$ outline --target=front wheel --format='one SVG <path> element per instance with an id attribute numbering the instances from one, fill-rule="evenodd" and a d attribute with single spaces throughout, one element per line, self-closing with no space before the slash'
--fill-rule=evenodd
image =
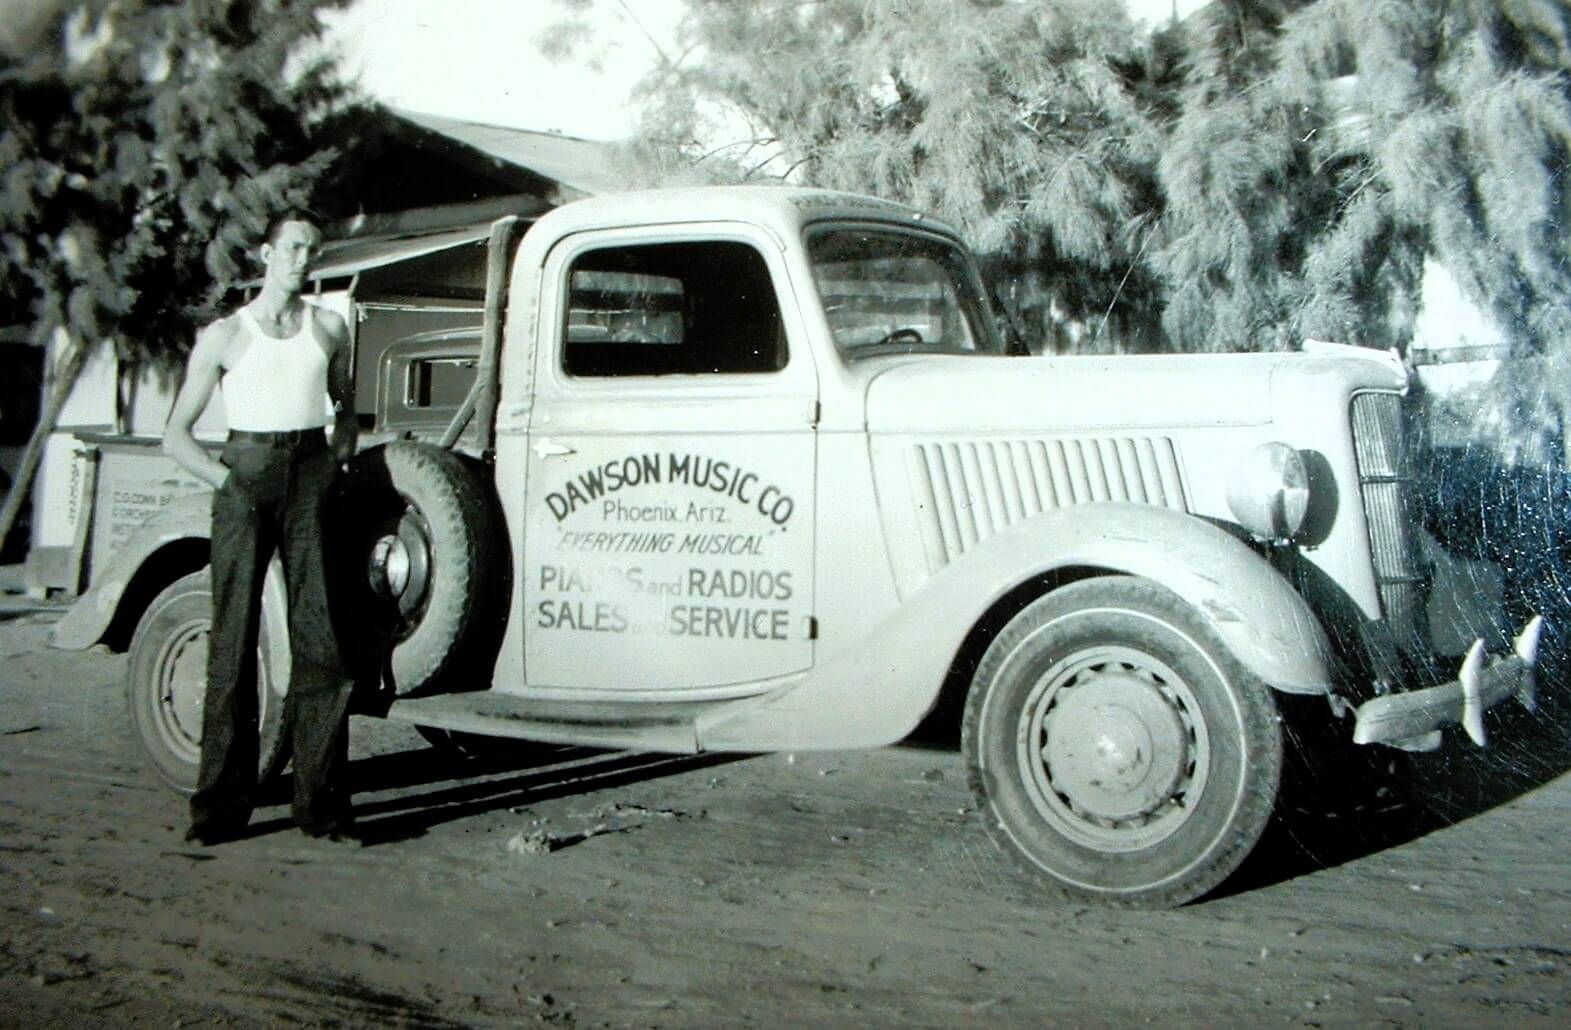
<path id="1" fill-rule="evenodd" d="M 1214 888 L 1239 866 L 1259 839 L 1272 813 L 1280 781 L 1282 742 L 1277 711 L 1269 690 L 1239 665 L 1185 602 L 1151 581 L 1122 576 L 1080 581 L 1041 597 L 1013 618 L 989 647 L 977 669 L 966 706 L 962 738 L 971 786 L 991 837 L 1049 886 L 1074 897 L 1127 906 L 1159 907 L 1182 904 Z"/>
<path id="2" fill-rule="evenodd" d="M 154 599 L 139 621 L 130 646 L 129 704 L 131 719 L 148 759 L 162 779 L 175 790 L 188 795 L 195 791 L 199 766 L 202 717 L 207 677 L 207 658 L 211 619 L 211 593 L 208 569 L 178 579 Z M 257 673 L 258 684 L 259 780 L 280 773 L 290 757 L 283 725 L 284 685 L 287 678 L 287 655 L 269 633 L 265 615 L 260 633 Z"/>

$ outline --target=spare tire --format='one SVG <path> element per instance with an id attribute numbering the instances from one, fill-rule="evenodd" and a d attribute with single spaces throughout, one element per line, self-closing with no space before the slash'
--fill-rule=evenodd
<path id="1" fill-rule="evenodd" d="M 486 685 L 505 621 L 510 583 L 508 555 L 494 492 L 477 464 L 443 448 L 411 441 L 399 441 L 358 454 L 351 462 L 332 531 L 335 605 L 345 650 L 350 659 L 376 657 L 383 685 L 398 696 Z"/>

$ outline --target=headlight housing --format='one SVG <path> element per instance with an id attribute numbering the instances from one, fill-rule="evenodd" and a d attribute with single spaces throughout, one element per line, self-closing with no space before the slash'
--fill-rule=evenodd
<path id="1" fill-rule="evenodd" d="M 1228 505 L 1239 523 L 1258 539 L 1274 542 L 1287 542 L 1294 538 L 1303 528 L 1310 501 L 1309 476 L 1303 457 L 1297 450 L 1285 443 L 1273 441 L 1261 444 L 1247 454 L 1233 474 L 1227 492 Z"/>

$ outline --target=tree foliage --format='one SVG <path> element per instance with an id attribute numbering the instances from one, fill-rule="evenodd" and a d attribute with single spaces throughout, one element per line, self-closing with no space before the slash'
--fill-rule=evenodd
<path id="1" fill-rule="evenodd" d="M 41 40 L 20 48 L 10 36 L 0 60 L 0 324 L 32 323 L 38 341 L 64 336 L 39 420 L 0 512 L 0 546 L 10 533 L 59 413 L 92 350 L 109 343 L 126 366 L 175 366 L 191 346 L 195 325 L 214 316 L 221 299 L 248 271 L 243 258 L 273 211 L 307 202 L 313 182 L 333 161 L 335 152 L 318 141 L 318 125 L 345 96 L 326 58 L 301 60 L 301 45 L 320 35 L 317 11 L 343 0 L 184 0 L 84 0 L 55 4 L 49 17 L 28 20 L 44 27 Z"/>
<path id="2" fill-rule="evenodd" d="M 44 42 L 20 57 L 0 58 L 0 297 L 7 322 L 32 322 L 43 333 L 59 327 L 84 345 L 112 339 L 126 359 L 166 361 L 184 354 L 196 323 L 211 317 L 227 290 L 249 271 L 242 256 L 273 210 L 309 201 L 312 184 L 335 157 L 317 136 L 321 118 L 345 98 L 326 60 L 301 60 L 301 46 L 319 36 L 318 10 L 339 0 L 279 0 L 242 4 L 211 0 L 170 3 L 88 0 L 58 14 Z"/>
<path id="3" fill-rule="evenodd" d="M 1445 266 L 1468 299 L 1490 313 L 1512 341 L 1517 358 L 1485 399 L 1484 429 L 1514 457 L 1542 451 L 1564 416 L 1557 408 L 1571 373 L 1571 246 L 1565 231 L 1571 136 L 1571 9 L 1557 0 L 1330 0 L 1270 3 L 1218 0 L 1195 18 L 1183 102 L 1158 168 L 1169 210 L 1157 274 L 1168 290 L 1163 327 L 1179 347 L 1287 345 L 1308 335 L 1404 349 L 1411 340 L 1425 258 Z"/>
<path id="4" fill-rule="evenodd" d="M 1161 209 L 1155 174 L 1166 91 L 1161 80 L 1175 69 L 1160 49 L 1142 45 L 1122 7 L 1097 0 L 983 4 L 965 0 L 834 0 L 745 4 L 694 0 L 678 32 L 683 57 L 662 62 L 649 86 L 642 135 L 646 154 L 684 154 L 701 179 L 784 177 L 803 184 L 873 193 L 939 212 L 963 230 L 1001 282 L 1010 283 L 1014 305 L 1036 313 L 1035 327 L 1083 348 L 1118 339 L 1132 346 L 1151 346 L 1158 316 L 1142 253 L 1150 244 Z"/>

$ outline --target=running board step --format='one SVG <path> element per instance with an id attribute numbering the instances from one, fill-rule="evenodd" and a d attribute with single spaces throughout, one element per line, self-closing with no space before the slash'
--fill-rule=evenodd
<path id="1" fill-rule="evenodd" d="M 725 702 L 610 704 L 544 701 L 486 690 L 394 700 L 385 715 L 390 720 L 486 736 L 514 738 L 581 746 L 694 754 L 701 751 L 696 724 L 701 714 L 720 706 Z"/>

